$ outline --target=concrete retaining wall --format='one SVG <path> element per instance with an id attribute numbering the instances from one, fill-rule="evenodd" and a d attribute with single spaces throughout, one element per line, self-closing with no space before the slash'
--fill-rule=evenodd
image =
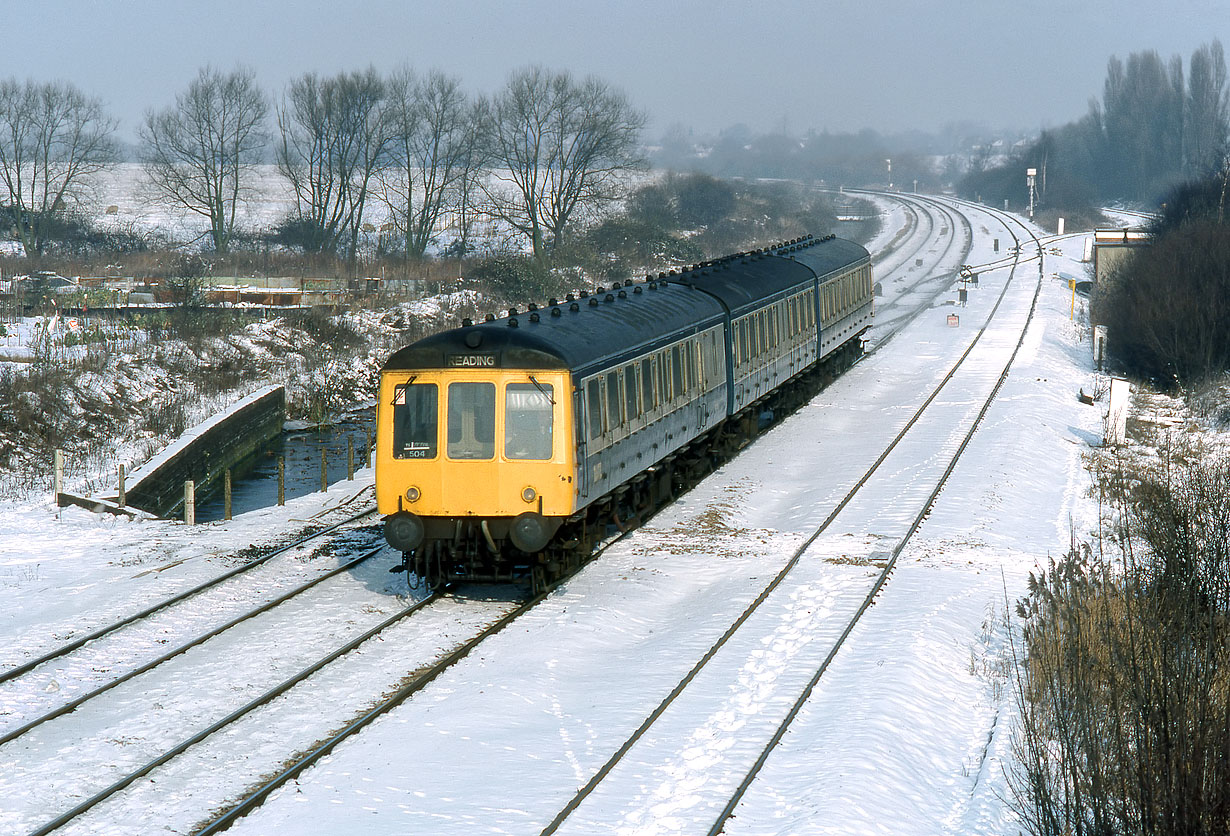
<path id="1" fill-rule="evenodd" d="M 285 392 L 282 386 L 262 389 L 239 402 L 230 409 L 186 431 L 180 439 L 129 476 L 125 503 L 162 517 L 179 516 L 183 511 L 184 481 L 194 481 L 198 502 L 220 483 L 226 470 L 254 453 L 263 445 L 280 433 L 285 417 Z"/>

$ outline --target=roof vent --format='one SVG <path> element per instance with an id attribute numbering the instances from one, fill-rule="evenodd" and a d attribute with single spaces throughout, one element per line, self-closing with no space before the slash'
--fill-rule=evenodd
<path id="1" fill-rule="evenodd" d="M 565 298 L 566 302 L 571 302 L 575 301 L 575 297 L 573 293 L 568 293 Z"/>
<path id="2" fill-rule="evenodd" d="M 570 302 L 569 309 L 572 312 L 578 312 L 580 309 L 579 303 L 575 302 Z"/>
<path id="3" fill-rule="evenodd" d="M 583 299 L 588 297 L 589 295 L 587 291 L 585 290 L 580 290 L 579 293 L 579 297 Z"/>
<path id="4" fill-rule="evenodd" d="M 495 319 L 495 315 L 491 313 L 486 313 L 484 320 L 486 322 L 493 322 Z"/>
<path id="5" fill-rule="evenodd" d="M 605 302 L 610 303 L 615 301 L 615 298 L 613 294 L 607 293 L 604 299 Z"/>
<path id="6" fill-rule="evenodd" d="M 529 319 L 531 323 L 536 323 L 540 321 L 540 316 L 536 311 L 530 313 Z"/>
<path id="7" fill-rule="evenodd" d="M 512 328 L 518 327 L 518 320 L 514 317 L 510 317 L 508 321 L 508 326 Z"/>
<path id="8" fill-rule="evenodd" d="M 624 287 L 629 287 L 633 286 L 633 281 L 630 279 L 626 279 L 623 284 Z"/>
<path id="9" fill-rule="evenodd" d="M 511 317 L 516 316 L 518 312 L 516 308 L 512 308 L 508 309 L 508 315 Z"/>
<path id="10" fill-rule="evenodd" d="M 528 304 L 528 310 L 532 312 L 537 310 L 539 308 L 536 304 L 532 302 Z"/>
<path id="11" fill-rule="evenodd" d="M 559 303 L 555 297 L 551 297 L 548 302 L 548 305 L 552 307 L 557 306 Z"/>
<path id="12" fill-rule="evenodd" d="M 622 299 L 626 299 L 627 297 L 627 293 L 624 289 L 620 289 L 618 293 L 618 298 Z"/>
<path id="13" fill-rule="evenodd" d="M 595 296 L 589 298 L 589 305 L 592 307 L 596 307 L 599 303 L 598 298 Z"/>
<path id="14" fill-rule="evenodd" d="M 551 310 L 551 316 L 556 318 L 561 316 L 561 310 L 558 306 L 554 306 Z"/>
<path id="15" fill-rule="evenodd" d="M 640 294 L 644 291 L 642 286 L 636 286 L 633 290 L 634 295 L 635 294 Z"/>
<path id="16" fill-rule="evenodd" d="M 462 318 L 462 327 L 469 327 L 473 325 L 473 321 L 469 318 Z"/>

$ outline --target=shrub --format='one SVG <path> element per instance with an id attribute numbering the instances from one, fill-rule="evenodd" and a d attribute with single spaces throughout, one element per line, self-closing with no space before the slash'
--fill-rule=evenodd
<path id="1" fill-rule="evenodd" d="M 1094 320 L 1107 326 L 1110 351 L 1128 373 L 1151 380 L 1161 387 L 1195 384 L 1230 367 L 1230 286 L 1230 226 L 1199 219 L 1157 237 L 1149 248 L 1142 249 L 1096 289 L 1093 305 Z"/>
<path id="2" fill-rule="evenodd" d="M 1039 836 L 1133 834 L 1200 836 L 1226 833 L 1230 815 L 1230 459 L 1168 455 L 1160 474 L 1124 473 L 1121 466 L 1100 477 L 1100 489 L 1121 522 L 1117 531 L 1100 543 L 1073 545 L 1065 558 L 1030 578 L 1029 594 L 1017 607 L 1024 621 L 1023 654 L 1017 657 L 1017 697 L 1022 723 L 1014 742 L 1017 764 L 1010 777 L 1016 808 L 1028 832 Z"/>
<path id="3" fill-rule="evenodd" d="M 479 260 L 468 268 L 466 278 L 477 284 L 480 290 L 492 297 L 506 303 L 521 305 L 533 301 L 540 304 L 548 297 L 561 295 L 569 289 L 571 282 L 554 275 L 530 257 L 516 254 L 502 254 Z"/>

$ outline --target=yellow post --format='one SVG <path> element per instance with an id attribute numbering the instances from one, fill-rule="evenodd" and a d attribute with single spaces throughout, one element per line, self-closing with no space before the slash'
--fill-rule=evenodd
<path id="1" fill-rule="evenodd" d="M 1070 279 L 1068 280 L 1071 292 L 1070 322 L 1074 320 L 1075 290 L 1077 283 L 1075 279 Z"/>

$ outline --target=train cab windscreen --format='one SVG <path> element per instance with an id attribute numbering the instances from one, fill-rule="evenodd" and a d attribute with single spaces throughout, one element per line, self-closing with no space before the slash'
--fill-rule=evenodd
<path id="1" fill-rule="evenodd" d="M 508 383 L 505 398 L 505 457 L 511 459 L 547 460 L 552 457 L 553 435 L 553 387 L 549 384 L 533 383 Z"/>
<path id="2" fill-rule="evenodd" d="M 456 382 L 448 385 L 447 421 L 448 429 L 447 454 L 450 459 L 493 459 L 495 451 L 496 386 L 492 383 L 482 382 Z"/>
<path id="3" fill-rule="evenodd" d="M 428 459 L 436 457 L 438 445 L 438 393 L 436 384 L 411 384 L 395 387 L 393 405 L 393 454 L 395 458 L 412 459 Z"/>

